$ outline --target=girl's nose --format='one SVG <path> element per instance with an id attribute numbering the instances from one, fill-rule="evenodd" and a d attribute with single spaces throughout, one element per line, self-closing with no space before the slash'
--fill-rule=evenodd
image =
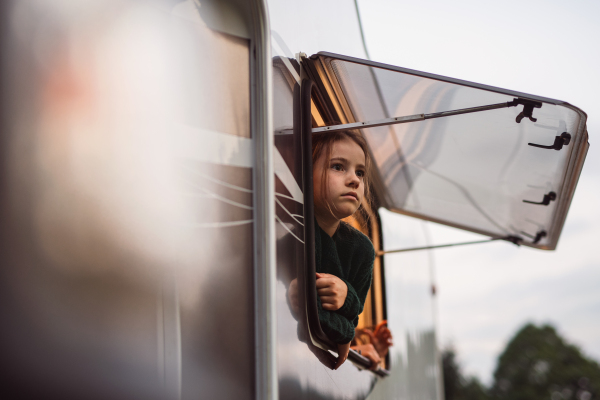
<path id="1" fill-rule="evenodd" d="M 348 184 L 352 187 L 358 187 L 360 183 L 360 180 L 356 173 L 351 173 L 350 176 Z"/>

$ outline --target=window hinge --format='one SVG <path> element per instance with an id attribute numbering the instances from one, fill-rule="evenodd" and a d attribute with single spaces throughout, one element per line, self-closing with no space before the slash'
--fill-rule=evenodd
<path id="1" fill-rule="evenodd" d="M 534 236 L 522 231 L 521 233 L 526 236 L 532 238 L 532 243 L 535 244 L 539 243 L 541 239 L 547 236 L 547 232 L 545 230 L 541 230 L 537 232 L 535 236 Z"/>

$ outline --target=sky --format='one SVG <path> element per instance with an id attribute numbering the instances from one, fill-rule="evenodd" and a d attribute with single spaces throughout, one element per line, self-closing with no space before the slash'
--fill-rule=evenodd
<path id="1" fill-rule="evenodd" d="M 552 323 L 567 340 L 579 346 L 587 356 L 600 360 L 600 256 L 596 250 L 600 236 L 600 116 L 600 26 L 597 21 L 600 11 L 600 2 L 591 0 L 553 1 L 506 0 L 501 2 L 460 0 L 448 1 L 423 0 L 419 1 L 358 0 L 368 50 L 371 60 L 567 101 L 587 112 L 590 148 L 560 240 L 556 251 L 542 251 L 501 242 L 436 250 L 434 254 L 438 297 L 438 339 L 440 346 L 454 345 L 464 371 L 490 384 L 498 355 L 520 327 L 527 322 Z M 477 239 L 481 236 L 429 223 L 433 244 L 443 244 Z"/>

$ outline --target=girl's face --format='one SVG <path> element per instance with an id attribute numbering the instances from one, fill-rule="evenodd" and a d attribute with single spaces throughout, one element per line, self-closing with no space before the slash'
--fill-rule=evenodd
<path id="1" fill-rule="evenodd" d="M 332 143 L 330 160 L 326 160 L 327 155 L 325 150 L 315 164 L 313 171 L 315 213 L 318 218 L 329 220 L 333 218 L 339 220 L 354 214 L 361 204 L 364 197 L 364 180 L 366 172 L 365 165 L 365 154 L 359 145 L 349 138 Z M 327 183 L 325 190 L 323 190 L 322 182 L 324 169 L 326 169 Z"/>

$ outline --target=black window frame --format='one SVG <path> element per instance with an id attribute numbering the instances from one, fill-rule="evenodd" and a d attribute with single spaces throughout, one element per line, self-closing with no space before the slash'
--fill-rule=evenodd
<path id="1" fill-rule="evenodd" d="M 316 284 L 315 239 L 315 223 L 314 212 L 312 156 L 312 124 L 311 103 L 313 91 L 315 84 L 311 79 L 305 78 L 301 81 L 300 100 L 300 119 L 302 142 L 303 175 L 305 247 L 304 286 L 305 291 L 307 324 L 311 340 L 321 348 L 337 352 L 337 345 L 326 336 L 319 322 Z M 350 349 L 348 359 L 366 370 L 371 367 L 371 361 L 354 350 Z M 381 377 L 389 376 L 389 371 L 384 369 L 370 371 Z"/>

